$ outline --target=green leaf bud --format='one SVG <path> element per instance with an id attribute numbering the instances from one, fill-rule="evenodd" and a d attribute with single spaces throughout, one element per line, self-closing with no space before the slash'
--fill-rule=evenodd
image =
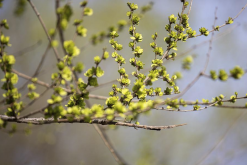
<path id="1" fill-rule="evenodd" d="M 219 31 L 219 26 L 217 26 L 213 29 L 216 31 Z"/>
<path id="2" fill-rule="evenodd" d="M 49 30 L 49 35 L 52 37 L 56 36 L 55 35 L 56 30 L 53 28 Z"/>
<path id="3" fill-rule="evenodd" d="M 150 42 L 150 46 L 154 49 L 156 48 L 156 45 L 153 41 L 151 44 Z"/>
<path id="4" fill-rule="evenodd" d="M 82 13 L 86 16 L 91 16 L 93 14 L 93 10 L 90 8 L 86 7 L 85 9 L 84 7 L 84 12 Z"/>
<path id="5" fill-rule="evenodd" d="M 233 20 L 230 16 L 226 22 L 226 24 L 232 24 L 233 22 Z"/>
<path id="6" fill-rule="evenodd" d="M 86 6 L 88 2 L 86 1 L 82 1 L 84 2 L 80 2 L 80 6 L 83 7 L 85 7 Z"/>
<path id="7" fill-rule="evenodd" d="M 142 50 L 140 46 L 137 46 L 134 51 L 135 56 L 139 58 L 140 58 L 140 54 L 141 56 L 143 52 L 143 48 Z"/>
<path id="8" fill-rule="evenodd" d="M 98 86 L 97 78 L 93 77 L 89 77 L 88 80 L 88 85 L 93 86 Z"/>
<path id="9" fill-rule="evenodd" d="M 219 72 L 219 79 L 222 81 L 226 81 L 228 78 L 228 74 L 224 71 L 226 70 L 221 69 Z"/>
<path id="10" fill-rule="evenodd" d="M 155 40 L 156 40 L 157 36 L 158 36 L 157 33 L 156 31 L 154 35 L 152 35 L 152 39 Z"/>
<path id="11" fill-rule="evenodd" d="M 203 35 L 208 36 L 209 32 L 205 27 L 203 27 L 199 29 L 199 32 Z"/>
<path id="12" fill-rule="evenodd" d="M 94 61 L 97 66 L 100 62 L 101 60 L 101 58 L 99 56 L 95 56 L 97 57 L 94 57 Z"/>
<path id="13" fill-rule="evenodd" d="M 52 40 L 51 43 L 52 48 L 53 47 L 57 47 L 58 45 L 58 41 L 56 40 Z"/>
<path id="14" fill-rule="evenodd" d="M 76 26 L 80 25 L 83 21 L 82 19 L 75 19 L 74 22 L 75 27 Z"/>
<path id="15" fill-rule="evenodd" d="M 200 108 L 200 106 L 198 105 L 194 105 L 193 108 L 195 110 L 199 110 Z"/>
<path id="16" fill-rule="evenodd" d="M 163 51 L 162 47 L 158 47 L 154 48 L 153 52 L 157 55 L 162 56 L 163 55 Z"/>
<path id="17" fill-rule="evenodd" d="M 103 59 L 105 60 L 105 59 L 109 58 L 109 52 L 105 51 L 103 55 Z"/>
<path id="18" fill-rule="evenodd" d="M 83 63 L 79 62 L 78 62 L 74 68 L 74 72 L 75 70 L 76 72 L 81 73 L 83 71 L 84 67 Z"/>
<path id="19" fill-rule="evenodd" d="M 36 88 L 37 87 L 33 84 L 28 84 L 28 86 L 27 86 L 29 90 L 35 90 Z"/>
<path id="20" fill-rule="evenodd" d="M 1 27 L 2 25 L 5 29 L 9 29 L 9 26 L 6 19 L 3 19 L 0 24 Z"/>
<path id="21" fill-rule="evenodd" d="M 87 29 L 80 25 L 78 25 L 76 31 L 76 32 L 79 36 L 86 37 L 87 33 Z"/>
<path id="22" fill-rule="evenodd" d="M 57 63 L 57 66 L 60 71 L 64 69 L 65 65 L 63 61 L 61 61 Z"/>
<path id="23" fill-rule="evenodd" d="M 176 18 L 173 14 L 169 16 L 168 19 L 170 24 L 174 24 L 173 23 L 175 24 L 177 19 L 177 16 Z"/>
<path id="24" fill-rule="evenodd" d="M 210 77 L 214 80 L 216 80 L 218 78 L 218 74 L 217 76 L 216 71 L 212 70 L 210 72 Z"/>
<path id="25" fill-rule="evenodd" d="M 137 9 L 138 9 L 138 5 L 133 3 L 129 3 L 129 1 L 127 4 L 131 11 L 133 11 Z"/>
<path id="26" fill-rule="evenodd" d="M 191 66 L 191 65 L 193 62 L 193 57 L 191 55 L 187 56 L 187 57 L 183 59 L 182 65 L 183 69 L 189 70 Z"/>
<path id="27" fill-rule="evenodd" d="M 111 33 L 110 31 L 110 36 L 113 38 L 115 38 L 119 36 L 119 35 L 116 31 L 112 31 Z"/>
<path id="28" fill-rule="evenodd" d="M 240 79 L 245 73 L 243 69 L 241 67 L 237 66 L 235 67 L 231 70 L 230 71 L 231 76 L 236 79 Z"/>

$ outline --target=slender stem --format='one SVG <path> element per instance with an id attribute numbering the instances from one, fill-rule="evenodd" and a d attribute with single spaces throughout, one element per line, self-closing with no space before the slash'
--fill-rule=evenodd
<path id="1" fill-rule="evenodd" d="M 27 79 L 28 80 L 32 80 L 32 77 L 26 75 L 22 73 L 17 71 L 18 70 L 12 69 L 12 72 L 16 73 L 18 75 L 23 78 Z M 43 86 L 47 88 L 50 88 L 50 85 L 42 81 L 38 80 L 37 79 L 36 83 Z"/>
<path id="2" fill-rule="evenodd" d="M 64 54 L 66 55 L 67 53 L 63 45 L 65 40 L 64 37 L 63 31 L 60 25 L 61 20 L 60 15 L 57 11 L 58 7 L 59 9 L 60 4 L 60 0 L 56 0 L 55 3 L 55 10 L 57 18 L 57 28 L 59 33 L 60 43 L 61 43 Z"/>
<path id="3" fill-rule="evenodd" d="M 99 126 L 95 124 L 93 124 L 94 127 L 97 132 L 100 136 L 106 146 L 112 154 L 118 164 L 123 165 L 127 165 L 127 164 L 118 153 L 114 148 L 114 147 L 111 143 L 106 133 L 104 132 L 106 131 Z M 91 107 L 91 105 L 89 101 L 88 100 L 84 101 L 86 102 L 87 107 Z"/>
<path id="4" fill-rule="evenodd" d="M 35 6 L 32 2 L 31 0 L 27 0 L 30 4 L 38 18 L 43 28 L 50 43 L 51 45 L 52 40 L 48 32 L 47 28 L 46 28 L 42 18 L 40 15 L 40 14 Z M 60 58 L 57 51 L 55 47 L 52 47 L 54 52 L 58 62 L 59 60 L 60 62 Z"/>
<path id="5" fill-rule="evenodd" d="M 233 21 L 240 15 L 247 6 L 247 3 L 234 18 L 232 18 Z M 224 23 L 226 24 L 222 24 L 222 25 L 218 27 L 221 28 L 225 26 L 230 24 Z M 213 28 L 213 29 L 208 32 L 210 33 L 215 31 L 217 30 Z M 202 36 L 204 34 L 199 34 L 194 37 Z"/>
<path id="6" fill-rule="evenodd" d="M 45 59 L 47 55 L 50 48 L 50 45 L 48 45 L 43 55 L 42 56 L 37 68 L 36 69 L 32 76 L 30 77 L 34 77 L 33 78 L 37 76 L 40 70 L 43 65 Z M 29 79 L 26 83 L 25 83 L 18 89 L 19 91 L 24 89 L 30 81 Z"/>
<path id="7" fill-rule="evenodd" d="M 210 155 L 214 150 L 218 148 L 218 147 L 224 140 L 228 133 L 228 131 L 229 133 L 231 129 L 234 128 L 234 127 L 242 116 L 247 113 L 245 112 L 247 111 L 240 113 L 230 125 L 222 136 L 218 141 L 213 147 L 214 148 L 211 148 L 209 152 L 200 159 L 199 162 L 195 163 L 198 165 L 202 164 Z"/>
<path id="8" fill-rule="evenodd" d="M 189 10 L 187 14 L 188 16 L 189 17 L 192 7 L 193 0 L 191 0 L 190 3 Z"/>
<path id="9" fill-rule="evenodd" d="M 14 54 L 15 57 L 19 57 L 23 55 L 23 54 L 33 50 L 39 46 L 41 45 L 42 41 L 43 40 L 38 40 L 37 42 L 30 46 L 24 48 L 18 51 L 12 53 L 10 54 Z"/>

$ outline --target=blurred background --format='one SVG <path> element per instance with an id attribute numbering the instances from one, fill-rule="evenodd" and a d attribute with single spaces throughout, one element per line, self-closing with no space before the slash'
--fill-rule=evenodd
<path id="1" fill-rule="evenodd" d="M 201 164 L 209 165 L 243 165 L 247 164 L 247 118 L 246 109 L 213 108 L 215 107 L 196 112 L 169 112 L 153 110 L 149 113 L 139 117 L 140 124 L 151 125 L 169 125 L 187 123 L 187 125 L 169 130 L 153 131 L 123 127 L 112 128 L 104 126 L 109 137 L 118 152 L 129 164 L 148 165 L 190 165 L 197 164 L 202 160 Z M 13 164 L 48 165 L 58 164 L 63 165 L 72 164 L 101 165 L 112 165 L 117 164 L 107 148 L 91 124 L 55 124 L 39 126 L 30 126 L 22 124 L 17 124 L 17 132 L 12 135 L 0 131 L 0 164 L 7 165 Z M 3 32 L 10 37 L 11 47 L 7 49 L 8 53 L 16 56 L 15 69 L 28 75 L 32 75 L 37 66 L 48 43 L 46 36 L 37 18 L 29 4 L 27 4 L 23 15 L 16 17 L 14 13 L 16 5 L 16 0 L 5 0 L 0 11 L 0 20 L 7 19 L 10 29 Z M 88 34 L 86 38 L 75 37 L 76 45 L 80 48 L 84 47 L 80 55 L 76 60 L 83 62 L 86 70 L 94 65 L 93 57 L 102 54 L 102 48 L 106 47 L 110 54 L 113 50 L 107 39 L 95 47 L 88 43 L 92 35 L 108 28 L 122 19 L 127 20 L 126 13 L 128 9 L 126 0 L 90 0 L 87 6 L 93 8 L 94 14 L 90 17 L 85 17 L 82 25 L 88 29 Z M 213 41 L 210 61 L 206 73 L 212 70 L 224 69 L 228 72 L 237 65 L 247 69 L 247 9 L 231 25 L 223 27 L 215 36 L 228 32 Z M 143 35 L 143 42 L 138 43 L 144 50 L 141 60 L 145 62 L 145 68 L 150 67 L 154 54 L 149 45 L 152 41 L 151 35 L 158 32 L 157 44 L 165 49 L 163 38 L 168 35 L 164 28 L 168 21 L 168 16 L 172 14 L 177 15 L 181 10 L 182 5 L 180 0 L 173 1 L 169 0 L 155 0 L 153 9 L 145 14 L 136 30 Z M 222 25 L 230 17 L 235 17 L 242 7 L 246 4 L 246 0 L 210 0 L 204 1 L 194 0 L 189 21 L 191 27 L 199 33 L 199 28 L 204 27 L 210 30 L 213 24 L 215 8 L 218 7 L 216 25 Z M 210 99 L 222 93 L 228 98 L 236 92 L 243 97 L 247 92 L 247 76 L 245 75 L 239 80 L 229 79 L 225 82 L 213 80 L 203 77 L 183 96 L 183 100 Z M 183 79 L 178 81 L 178 85 L 182 91 L 198 74 L 204 66 L 209 45 L 205 43 L 188 54 L 196 57 L 190 71 L 182 70 L 182 58 L 165 63 L 168 73 L 173 74 L 177 71 L 182 71 Z M 55 28 L 56 23 L 55 6 L 55 0 L 33 0 L 44 21 L 47 28 Z M 118 78 L 117 65 L 114 59 L 110 58 L 100 64 L 105 73 L 103 77 L 98 79 L 100 84 Z M 127 26 L 119 35 L 118 42 L 125 47 L 120 53 L 126 58 L 125 68 L 129 74 L 134 68 L 128 63 L 128 59 L 133 56 L 128 44 L 130 40 Z M 38 79 L 49 82 L 51 73 L 56 71 L 56 60 L 52 50 L 50 50 Z M 74 19 L 80 19 L 81 9 L 78 0 L 71 0 L 74 14 L 69 26 L 65 33 L 65 40 L 73 39 L 75 29 L 72 24 Z M 210 37 L 201 36 L 178 44 L 178 54 L 186 51 L 194 45 L 210 39 Z M 41 98 L 38 103 L 31 106 L 25 113 L 29 112 L 45 104 L 52 90 Z M 106 97 L 111 88 L 111 84 L 91 92 Z M 149 3 L 149 0 L 131 0 L 140 7 Z M 165 83 L 162 81 L 154 83 L 154 87 L 166 87 Z M 24 49 L 38 42 L 33 49 L 19 52 Z M 90 99 L 90 103 L 105 103 L 101 100 Z M 246 101 L 242 100 L 233 105 L 244 106 Z M 20 78 L 17 88 L 27 81 Z M 27 135 L 21 130 L 31 129 L 31 134 Z M 37 91 L 42 92 L 45 88 L 39 87 Z M 0 113 L 4 114 L 5 110 L 1 108 Z M 60 44 L 58 50 L 63 54 Z M 64 5 L 68 1 L 62 1 Z M 2 71 L 0 76 L 4 77 Z"/>

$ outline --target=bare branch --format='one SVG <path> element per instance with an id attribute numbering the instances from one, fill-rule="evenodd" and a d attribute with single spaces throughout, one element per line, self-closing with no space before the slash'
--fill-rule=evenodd
<path id="1" fill-rule="evenodd" d="M 32 80 L 32 77 L 26 75 L 17 71 L 14 69 L 12 69 L 12 72 L 16 73 L 18 75 L 23 78 L 27 79 L 28 80 Z M 37 79 L 36 83 L 47 88 L 50 88 L 50 85 L 42 81 L 38 80 Z"/>
<path id="2" fill-rule="evenodd" d="M 235 119 L 230 125 L 222 136 L 218 141 L 209 152 L 200 159 L 199 162 L 195 163 L 198 165 L 202 164 L 209 156 L 214 150 L 218 148 L 218 147 L 224 140 L 228 133 L 228 131 L 229 133 L 231 129 L 234 128 L 234 127 L 242 116 L 247 113 L 246 112 L 245 110 L 244 112 L 240 113 L 240 115 L 236 118 Z"/>
<path id="3" fill-rule="evenodd" d="M 38 40 L 37 42 L 32 45 L 22 49 L 22 50 L 17 51 L 10 54 L 14 54 L 15 57 L 20 57 L 24 54 L 22 53 L 26 53 L 30 51 L 31 51 L 41 45 L 42 41 L 43 40 Z"/>
<path id="4" fill-rule="evenodd" d="M 40 14 L 34 5 L 31 0 L 27 0 L 30 4 L 38 18 L 45 32 L 50 44 L 51 44 L 52 40 L 48 32 L 47 28 L 46 28 L 44 23 L 40 15 Z M 52 47 L 54 52 L 58 62 L 59 60 L 60 62 L 60 58 L 57 51 L 55 47 Z"/>
<path id="5" fill-rule="evenodd" d="M 33 78 L 37 76 L 44 62 L 45 58 L 48 53 L 49 48 L 50 50 L 50 45 L 48 45 L 43 55 L 42 56 L 37 68 L 36 69 L 34 73 L 31 77 Z M 24 89 L 31 80 L 28 80 L 27 82 L 22 85 L 23 86 L 18 89 L 20 91 Z"/>
<path id="6" fill-rule="evenodd" d="M 189 10 L 187 14 L 189 16 L 191 11 L 193 0 L 191 0 L 190 3 Z"/>
<path id="7" fill-rule="evenodd" d="M 82 118 L 75 119 L 71 120 L 67 119 L 59 119 L 55 120 L 54 118 L 48 118 L 46 119 L 41 117 L 39 118 L 28 118 L 16 119 L 15 117 L 11 117 L 4 115 L 0 115 L 0 118 L 5 121 L 12 122 L 28 124 L 40 125 L 56 123 L 83 123 L 93 124 L 108 125 L 112 125 L 125 126 L 129 127 L 145 129 L 150 130 L 154 130 L 159 131 L 163 129 L 169 129 L 177 127 L 187 125 L 185 124 L 172 125 L 164 126 L 156 126 L 140 125 L 129 123 L 118 121 L 108 121 L 104 119 L 93 119 L 92 118 L 91 123 L 89 123 Z"/>

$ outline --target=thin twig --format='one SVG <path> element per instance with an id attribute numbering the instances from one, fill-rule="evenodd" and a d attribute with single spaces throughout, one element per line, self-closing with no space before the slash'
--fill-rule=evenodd
<path id="1" fill-rule="evenodd" d="M 29 76 L 17 71 L 14 69 L 12 69 L 12 72 L 15 73 L 21 77 L 27 79 L 28 80 L 32 80 L 32 77 Z M 38 80 L 34 83 L 36 83 L 47 88 L 51 88 L 54 86 L 52 85 L 54 84 L 50 85 L 48 83 Z M 71 90 L 70 89 L 62 88 L 63 90 L 67 92 L 71 92 Z"/>
<path id="2" fill-rule="evenodd" d="M 209 50 L 208 50 L 206 62 L 203 70 L 201 73 L 204 74 L 206 70 L 209 63 L 210 56 L 212 48 L 212 42 L 214 35 L 214 31 L 211 36 L 211 38 L 209 42 Z M 216 23 L 217 17 L 217 8 L 216 6 L 215 13 L 215 17 L 213 27 L 214 28 Z"/>
<path id="3" fill-rule="evenodd" d="M 207 151 L 207 154 L 202 157 L 199 161 L 200 162 L 195 163 L 198 165 L 202 164 L 210 155 L 214 150 L 218 148 L 218 147 L 224 140 L 228 133 L 228 131 L 229 133 L 231 129 L 234 128 L 234 127 L 239 120 L 246 112 L 247 111 L 242 111 L 244 112 L 240 113 L 240 115 L 238 115 L 235 119 L 230 125 L 222 136 L 218 141 L 208 153 Z"/>
<path id="4" fill-rule="evenodd" d="M 44 107 L 37 110 L 31 112 L 26 115 L 22 116 L 17 119 L 20 119 L 27 118 L 28 117 L 34 115 L 38 113 L 40 113 L 45 110 L 48 106 L 48 105 Z"/>
<path id="5" fill-rule="evenodd" d="M 37 76 L 44 62 L 46 56 L 47 56 L 49 48 L 50 50 L 50 45 L 48 45 L 43 55 L 42 56 L 37 68 L 36 69 L 34 73 L 31 77 L 33 78 Z M 30 81 L 29 79 L 28 81 L 21 86 L 18 90 L 20 91 L 24 89 Z"/>
<path id="6" fill-rule="evenodd" d="M 191 11 L 193 0 L 191 0 L 190 3 L 189 10 L 187 14 L 189 18 L 189 16 Z"/>
<path id="7" fill-rule="evenodd" d="M 60 0 L 56 0 L 55 3 L 55 10 L 57 18 L 57 27 L 59 35 L 60 40 L 64 54 L 66 55 L 67 53 L 63 45 L 64 45 L 64 40 L 65 42 L 63 31 L 60 25 L 60 21 L 61 21 L 60 15 L 57 11 L 60 5 Z"/>
<path id="8" fill-rule="evenodd" d="M 34 44 L 32 45 L 22 49 L 22 50 L 17 51 L 10 54 L 15 54 L 13 55 L 17 58 L 18 57 L 20 57 L 24 54 L 22 53 L 26 53 L 30 51 L 31 51 L 41 45 L 42 41 L 43 40 L 39 40 Z"/>
<path id="9" fill-rule="evenodd" d="M 32 77 L 26 75 L 22 73 L 17 71 L 14 69 L 12 69 L 12 72 L 16 73 L 18 75 L 23 78 L 27 79 L 28 80 L 32 80 Z M 34 83 L 36 83 L 43 86 L 47 88 L 50 88 L 50 85 L 42 81 L 38 80 Z"/>
<path id="10" fill-rule="evenodd" d="M 116 161 L 119 165 L 127 165 L 126 160 L 125 162 L 118 152 L 115 149 L 113 145 L 111 143 L 106 133 L 105 134 L 105 130 L 102 129 L 99 125 L 93 124 L 94 127 L 97 132 L 100 136 L 104 143 L 111 153 Z M 91 105 L 90 103 L 89 100 L 84 101 L 86 102 L 87 107 L 89 107 L 90 109 Z"/>
<path id="11" fill-rule="evenodd" d="M 35 103 L 38 99 L 35 99 L 33 100 L 24 107 L 25 108 L 20 111 L 21 112 L 22 112 L 29 107 Z M 40 99 L 50 88 L 48 88 L 44 90 L 39 96 Z M 31 116 L 29 115 L 25 117 Z"/>
<path id="12" fill-rule="evenodd" d="M 247 6 L 247 3 L 234 18 L 232 18 L 233 21 L 240 15 Z M 218 27 L 221 28 L 225 26 L 230 24 L 225 23 L 220 26 Z M 208 32 L 210 33 L 216 31 L 216 30 L 214 27 L 213 29 Z M 194 37 L 202 36 L 204 34 L 199 34 Z"/>
<path id="13" fill-rule="evenodd" d="M 47 28 L 46 28 L 44 23 L 40 15 L 40 14 L 37 9 L 34 5 L 31 0 L 27 0 L 30 4 L 38 18 L 43 28 L 50 43 L 51 45 L 52 40 L 48 32 Z M 56 57 L 57 61 L 60 61 L 60 58 L 57 51 L 55 47 L 52 47 Z"/>
<path id="14" fill-rule="evenodd" d="M 106 133 L 105 132 L 99 125 L 93 124 L 94 127 L 96 131 L 97 131 L 101 138 L 104 142 L 104 143 L 107 147 L 114 157 L 116 161 L 119 165 L 127 165 L 127 164 L 118 153 L 114 148 L 109 139 Z"/>
<path id="15" fill-rule="evenodd" d="M 208 108 L 209 107 L 213 106 L 219 102 L 220 101 L 217 101 L 209 105 L 195 110 L 195 109 L 186 110 L 182 110 L 178 109 L 179 110 L 170 109 L 156 108 L 155 109 L 159 110 L 172 111 L 186 112 L 197 111 L 203 110 Z"/>

